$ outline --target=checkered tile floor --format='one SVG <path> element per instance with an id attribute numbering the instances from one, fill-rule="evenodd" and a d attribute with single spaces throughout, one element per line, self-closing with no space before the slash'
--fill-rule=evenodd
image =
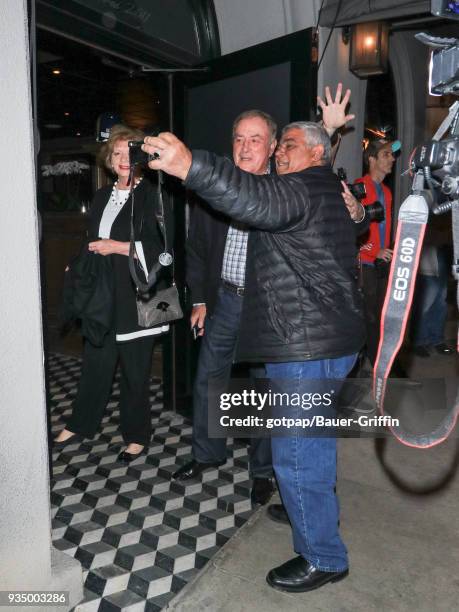
<path id="1" fill-rule="evenodd" d="M 118 408 L 119 382 L 116 378 L 111 399 L 102 423 L 101 432 L 95 439 L 73 444 L 53 454 L 53 477 L 51 491 L 54 546 L 81 561 L 84 570 L 85 600 L 74 609 L 78 612 L 158 611 L 162 609 L 186 583 L 190 581 L 216 552 L 251 515 L 247 449 L 245 445 L 228 440 L 228 462 L 221 468 L 205 472 L 202 480 L 182 484 L 171 480 L 171 475 L 177 467 L 191 458 L 191 425 L 188 420 L 169 411 L 162 410 L 162 396 L 160 380 L 153 380 L 151 386 L 152 421 L 154 433 L 148 452 L 127 466 L 115 461 L 122 446 L 122 439 L 118 427 L 119 417 Z M 54 435 L 61 430 L 70 411 L 80 374 L 80 359 L 53 354 L 49 360 L 52 429 Z"/>

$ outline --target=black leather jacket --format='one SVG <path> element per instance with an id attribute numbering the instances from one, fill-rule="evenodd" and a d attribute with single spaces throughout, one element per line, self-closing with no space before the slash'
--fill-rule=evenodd
<path id="1" fill-rule="evenodd" d="M 214 208 L 252 227 L 248 247 L 244 303 L 236 359 L 242 361 L 285 362 L 335 358 L 358 352 L 364 343 L 365 338 L 361 299 L 356 280 L 356 253 L 355 228 L 342 199 L 340 183 L 329 165 L 309 168 L 301 172 L 279 176 L 271 175 L 256 176 L 240 170 L 230 161 L 204 151 L 193 151 L 192 165 L 185 181 L 186 187 L 195 191 Z"/>

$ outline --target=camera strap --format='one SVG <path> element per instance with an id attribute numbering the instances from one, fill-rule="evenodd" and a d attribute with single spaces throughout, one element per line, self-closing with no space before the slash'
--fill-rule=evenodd
<path id="1" fill-rule="evenodd" d="M 403 341 L 413 299 L 415 284 L 429 211 L 427 203 L 422 193 L 424 177 L 422 171 L 416 174 L 413 186 L 413 192 L 403 203 L 400 209 L 396 236 L 386 295 L 382 311 L 380 341 L 373 373 L 373 394 L 379 411 L 383 416 L 387 381 L 394 361 Z M 459 398 L 456 398 L 455 405 L 433 431 L 429 433 L 418 434 L 406 431 L 401 425 L 391 425 L 390 430 L 397 439 L 405 445 L 417 448 L 429 448 L 438 444 L 445 440 L 454 428 L 459 412 Z M 453 213 L 455 220 L 453 224 L 456 278 L 459 278 L 459 202 L 457 202 L 456 209 Z"/>
<path id="2" fill-rule="evenodd" d="M 157 193 L 158 201 L 158 210 L 156 214 L 156 218 L 163 238 L 164 246 L 164 252 L 160 254 L 158 261 L 152 267 L 148 274 L 146 283 L 142 282 L 138 276 L 134 258 L 135 252 L 134 215 L 134 182 L 131 178 L 130 185 L 131 206 L 130 225 L 129 269 L 132 278 L 139 292 L 146 294 L 156 284 L 158 275 L 162 268 L 171 264 L 173 260 L 172 256 L 168 250 L 168 242 L 165 222 L 164 203 L 162 189 L 162 172 L 158 171 Z"/>

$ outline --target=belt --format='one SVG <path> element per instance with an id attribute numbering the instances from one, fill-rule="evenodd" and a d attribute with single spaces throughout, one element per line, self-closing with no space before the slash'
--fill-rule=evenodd
<path id="1" fill-rule="evenodd" d="M 245 296 L 244 295 L 244 287 L 241 287 L 233 284 L 223 279 L 222 280 L 222 287 L 231 292 L 236 294 L 241 297 Z"/>

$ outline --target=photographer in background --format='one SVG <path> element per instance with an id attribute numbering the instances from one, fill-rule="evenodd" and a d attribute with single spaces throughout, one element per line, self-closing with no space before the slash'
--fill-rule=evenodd
<path id="1" fill-rule="evenodd" d="M 395 159 L 394 154 L 401 149 L 401 141 L 392 141 L 384 139 L 371 140 L 364 154 L 364 161 L 368 171 L 364 176 L 356 181 L 364 183 L 366 190 L 366 198 L 361 201 L 364 206 L 371 205 L 378 201 L 384 209 L 384 219 L 379 221 L 373 220 L 370 224 L 368 231 L 361 237 L 360 256 L 362 267 L 362 286 L 364 297 L 364 302 L 367 337 L 366 353 L 372 365 L 374 365 L 379 342 L 380 322 L 381 313 L 386 290 L 389 270 L 393 252 L 389 247 L 391 242 L 392 196 L 390 189 L 383 182 L 387 175 L 391 173 Z"/>

